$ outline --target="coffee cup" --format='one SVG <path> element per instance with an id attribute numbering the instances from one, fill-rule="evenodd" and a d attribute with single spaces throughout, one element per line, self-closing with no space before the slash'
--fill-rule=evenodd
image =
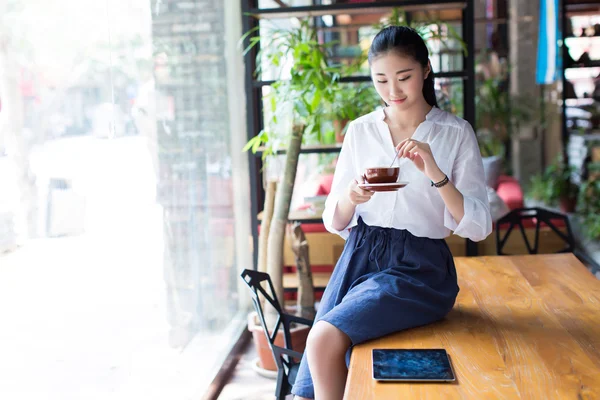
<path id="1" fill-rule="evenodd" d="M 363 177 L 367 183 L 372 184 L 393 183 L 397 182 L 399 176 L 400 168 L 398 167 L 374 167 L 372 168 L 367 168 L 364 173 Z"/>

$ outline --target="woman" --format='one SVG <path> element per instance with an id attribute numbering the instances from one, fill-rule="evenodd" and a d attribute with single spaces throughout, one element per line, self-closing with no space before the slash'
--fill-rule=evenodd
<path id="1" fill-rule="evenodd" d="M 437 108 L 433 77 L 425 43 L 415 31 L 407 27 L 393 26 L 384 29 L 376 35 L 369 51 L 369 60 L 374 86 L 387 106 L 351 122 L 338 160 L 331 191 L 322 218 L 327 229 L 348 239 L 322 298 L 292 392 L 297 399 L 314 398 L 320 400 L 343 399 L 350 349 L 356 344 L 395 332 L 441 320 L 452 308 L 459 290 L 452 256 L 444 239 L 452 233 L 478 242 L 490 234 L 492 225 L 485 185 L 482 161 L 472 127 L 464 120 Z M 375 193 L 360 188 L 365 168 L 390 165 L 397 151 L 401 179 L 410 183 L 396 192 Z"/>

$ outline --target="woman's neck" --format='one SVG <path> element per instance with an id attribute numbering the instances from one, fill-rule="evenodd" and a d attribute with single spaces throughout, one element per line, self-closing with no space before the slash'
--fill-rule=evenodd
<path id="1" fill-rule="evenodd" d="M 423 102 L 415 105 L 407 110 L 398 110 L 392 107 L 386 107 L 385 111 L 388 122 L 393 126 L 401 128 L 407 128 L 416 127 L 424 121 L 425 121 L 427 115 L 433 107 L 423 100 Z"/>

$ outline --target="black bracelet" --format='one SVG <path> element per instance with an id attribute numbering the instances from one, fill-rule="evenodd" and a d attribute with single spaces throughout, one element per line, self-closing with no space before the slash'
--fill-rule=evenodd
<path id="1" fill-rule="evenodd" d="M 447 175 L 446 175 L 443 180 L 439 181 L 441 182 L 434 183 L 432 180 L 431 185 L 433 187 L 440 188 L 446 185 L 449 181 L 449 179 Z"/>

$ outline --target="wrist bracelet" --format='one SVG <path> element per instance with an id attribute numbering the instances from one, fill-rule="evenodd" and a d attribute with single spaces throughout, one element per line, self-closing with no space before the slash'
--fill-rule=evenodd
<path id="1" fill-rule="evenodd" d="M 431 185 L 432 186 L 438 188 L 440 188 L 446 185 L 449 181 L 449 179 L 447 175 L 439 182 L 435 183 L 432 180 Z"/>

